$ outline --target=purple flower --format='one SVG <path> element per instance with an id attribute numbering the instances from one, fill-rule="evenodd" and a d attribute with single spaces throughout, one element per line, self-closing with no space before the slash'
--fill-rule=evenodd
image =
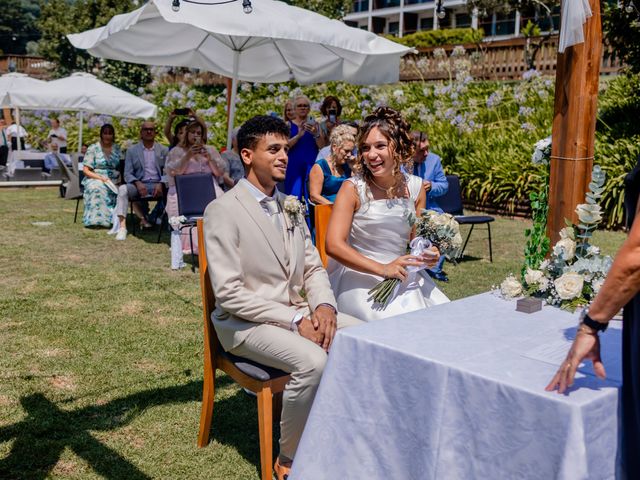
<path id="1" fill-rule="evenodd" d="M 527 70 L 529 71 L 524 72 L 522 76 L 523 80 L 528 81 L 533 79 L 538 78 L 541 76 L 540 72 L 534 69 Z"/>
<path id="2" fill-rule="evenodd" d="M 521 116 L 525 116 L 525 117 L 530 115 L 533 114 L 534 110 L 533 108 L 524 106 L 520 106 L 519 109 L 518 114 Z"/>
<path id="3" fill-rule="evenodd" d="M 525 122 L 521 124 L 521 129 L 527 132 L 531 132 L 535 131 L 536 127 L 532 124 L 528 122 Z"/>
<path id="4" fill-rule="evenodd" d="M 494 91 L 489 97 L 486 102 L 487 107 L 490 108 L 494 108 L 502 102 L 502 92 L 500 91 Z"/>

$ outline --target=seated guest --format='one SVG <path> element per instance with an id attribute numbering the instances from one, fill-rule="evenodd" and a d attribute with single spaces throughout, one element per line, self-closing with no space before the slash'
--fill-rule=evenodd
<path id="1" fill-rule="evenodd" d="M 100 140 L 88 148 L 84 158 L 84 164 L 83 169 L 84 177 L 82 181 L 84 188 L 83 198 L 84 204 L 83 224 L 87 227 L 99 226 L 108 227 L 112 222 L 112 213 L 116 203 L 116 194 L 104 183 L 110 180 L 116 182 L 119 176 L 118 169 L 121 159 L 120 147 L 115 142 L 115 131 L 112 125 L 104 124 L 100 129 Z"/>
<path id="2" fill-rule="evenodd" d="M 50 142 L 49 147 L 49 152 L 45 155 L 44 159 L 44 163 L 43 172 L 50 173 L 54 169 L 60 169 L 57 161 L 56 156 L 60 158 L 64 163 L 66 165 L 70 167 L 72 166 L 72 161 L 68 154 L 64 153 L 60 153 L 58 149 L 58 144 L 54 142 Z"/>
<path id="3" fill-rule="evenodd" d="M 284 480 L 289 473 L 327 358 L 327 354 L 337 328 L 358 324 L 359 320 L 336 312 L 334 297 L 317 251 L 313 245 L 304 218 L 284 211 L 285 196 L 277 190 L 276 184 L 283 181 L 288 159 L 287 155 L 289 128 L 282 120 L 268 116 L 257 116 L 244 123 L 238 134 L 238 146 L 247 174 L 229 193 L 208 205 L 204 217 L 204 231 L 209 270 L 217 305 L 211 320 L 222 346 L 227 352 L 291 373 L 291 378 L 284 389 L 280 427 L 280 450 L 274 468 L 278 480 Z"/>
<path id="4" fill-rule="evenodd" d="M 147 219 L 143 207 L 147 207 L 147 200 L 162 198 L 164 189 L 161 179 L 168 148 L 155 141 L 156 127 L 154 121 L 144 121 L 140 130 L 141 141 L 127 150 L 125 161 L 124 179 L 125 183 L 119 187 L 116 209 L 115 213 L 119 221 L 119 228 L 109 233 L 117 233 L 116 240 L 125 240 L 127 235 L 126 224 L 126 217 L 129 204 L 129 200 L 133 202 L 133 211 L 139 219 L 143 228 L 148 228 L 152 226 Z"/>
<path id="5" fill-rule="evenodd" d="M 294 104 L 293 100 L 289 99 L 285 103 L 283 111 L 283 118 L 285 122 L 289 122 L 294 120 L 296 115 L 295 110 Z"/>
<path id="6" fill-rule="evenodd" d="M 238 181 L 244 177 L 244 168 L 238 152 L 237 137 L 238 128 L 235 128 L 232 134 L 232 150 L 227 150 L 220 155 L 225 163 L 225 170 L 229 175 L 225 177 L 225 181 L 222 187 L 226 191 L 232 188 Z"/>
<path id="7" fill-rule="evenodd" d="M 169 186 L 166 210 L 169 218 L 179 216 L 179 208 L 175 182 L 175 176 L 182 175 L 209 173 L 213 174 L 211 178 L 216 192 L 216 198 L 224 194 L 219 185 L 225 175 L 220 155 L 215 148 L 206 145 L 206 126 L 197 119 L 187 125 L 183 141 L 168 153 L 166 168 Z M 193 243 L 194 253 L 197 249 L 197 237 L 193 231 L 191 241 L 187 230 L 182 236 L 178 225 L 173 226 L 171 239 L 172 255 L 172 269 L 178 269 L 183 267 L 182 256 L 183 252 L 191 252 L 190 248 Z"/>
<path id="8" fill-rule="evenodd" d="M 48 135 L 49 141 L 57 144 L 59 148 L 58 149 L 60 153 L 65 154 L 67 153 L 67 133 L 66 129 L 61 126 L 58 118 L 51 118 L 51 128 Z"/>
<path id="9" fill-rule="evenodd" d="M 423 179 L 423 188 L 426 194 L 426 209 L 436 211 L 442 213 L 443 211 L 437 203 L 437 198 L 446 194 L 449 187 L 447 179 L 442 166 L 441 160 L 439 156 L 429 151 L 430 144 L 428 136 L 426 132 L 418 131 L 413 131 L 412 136 L 415 147 L 415 151 L 413 159 L 413 174 Z M 426 271 L 434 278 L 444 282 L 448 282 L 448 277 L 442 269 L 445 260 L 445 256 L 441 256 L 437 265 Z"/>
<path id="10" fill-rule="evenodd" d="M 332 204 L 334 201 L 343 181 L 350 177 L 350 168 L 347 162 L 352 159 L 356 140 L 353 132 L 353 128 L 347 125 L 340 125 L 333 128 L 330 138 L 331 152 L 326 159 L 318 160 L 312 168 L 309 175 L 309 197 L 311 201 L 317 205 L 328 204 Z"/>

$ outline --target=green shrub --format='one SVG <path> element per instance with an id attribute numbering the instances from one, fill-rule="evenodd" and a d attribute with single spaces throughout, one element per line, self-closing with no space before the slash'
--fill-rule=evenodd
<path id="1" fill-rule="evenodd" d="M 472 44 L 481 42 L 484 36 L 484 31 L 481 29 L 461 28 L 449 29 L 427 30 L 414 33 L 399 38 L 392 35 L 383 35 L 387 38 L 407 46 L 417 48 L 423 48 L 447 45 Z"/>

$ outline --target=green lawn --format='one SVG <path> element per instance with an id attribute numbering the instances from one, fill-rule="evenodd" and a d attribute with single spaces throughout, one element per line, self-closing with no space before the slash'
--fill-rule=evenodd
<path id="1" fill-rule="evenodd" d="M 0 215 L 3 227 L 0 246 L 0 478 L 159 478 L 258 479 L 258 438 L 256 404 L 225 377 L 219 377 L 211 445 L 201 450 L 196 447 L 202 383 L 202 332 L 198 277 L 189 271 L 171 272 L 167 234 L 159 245 L 153 232 L 117 243 L 102 230 L 92 230 L 73 223 L 74 202 L 58 199 L 56 189 L 0 189 Z M 512 271 L 518 271 L 527 221 L 498 218 L 493 225 L 494 262 L 489 264 L 485 228 L 475 230 L 464 261 L 446 269 L 452 281 L 442 287 L 452 299 L 486 291 Z M 621 232 L 597 232 L 596 241 L 606 253 L 613 253 L 625 238 Z M 36 222 L 52 222 L 47 227 Z"/>

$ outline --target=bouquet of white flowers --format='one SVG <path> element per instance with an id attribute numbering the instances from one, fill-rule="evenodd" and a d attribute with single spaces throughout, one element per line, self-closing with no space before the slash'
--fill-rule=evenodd
<path id="1" fill-rule="evenodd" d="M 599 291 L 612 264 L 611 256 L 601 256 L 599 247 L 589 244 L 593 232 L 602 219 L 601 208 L 598 202 L 602 195 L 605 174 L 599 166 L 594 166 L 591 183 L 589 185 L 590 190 L 586 195 L 586 203 L 578 205 L 576 210 L 579 220 L 579 225 L 569 225 L 560 231 L 560 239 L 553 247 L 550 258 L 541 262 L 538 268 L 527 268 L 520 283 L 512 274 L 503 281 L 499 290 L 505 298 L 513 298 L 525 294 L 543 298 L 548 304 L 572 311 L 577 307 L 587 305 Z"/>
<path id="2" fill-rule="evenodd" d="M 418 256 L 422 254 L 424 250 L 434 245 L 439 249 L 440 253 L 450 259 L 454 259 L 459 256 L 462 246 L 462 239 L 458 223 L 452 215 L 445 213 L 439 213 L 432 210 L 424 210 L 421 216 L 417 218 L 412 214 L 407 218 L 408 222 L 416 227 L 416 236 L 410 244 L 411 255 Z M 374 304 L 385 308 L 394 295 L 401 280 L 390 278 L 382 281 L 368 292 L 373 300 Z M 411 276 L 425 267 L 408 267 Z"/>

